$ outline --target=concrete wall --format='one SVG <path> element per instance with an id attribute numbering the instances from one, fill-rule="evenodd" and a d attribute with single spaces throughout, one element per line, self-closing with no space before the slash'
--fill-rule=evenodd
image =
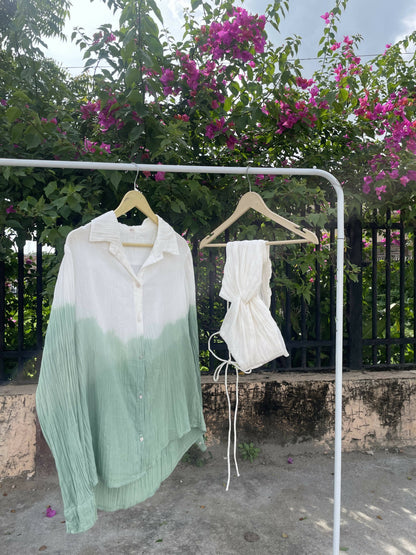
<path id="1" fill-rule="evenodd" d="M 36 442 L 36 421 L 35 398 L 35 385 L 9 385 L 0 387 L 0 480 L 5 477 L 13 477 L 25 474 L 29 476 L 35 472 Z"/>
<path id="2" fill-rule="evenodd" d="M 288 373 L 245 376 L 240 379 L 239 396 L 238 441 L 253 441 L 258 443 L 267 440 L 292 449 L 332 449 L 334 421 L 334 375 Z M 380 448 L 416 445 L 416 370 L 403 372 L 352 372 L 344 374 L 343 397 L 343 450 L 368 450 Z M 36 451 L 48 449 L 37 431 L 35 407 L 35 385 L 21 386 L 0 386 L 0 479 L 34 473 L 36 464 Z M 213 383 L 211 376 L 203 376 L 202 381 L 204 409 L 208 432 L 208 443 L 216 443 L 226 440 L 228 432 L 228 409 L 223 383 Z M 235 399 L 235 386 L 230 376 L 230 387 L 233 404 Z"/>
<path id="3" fill-rule="evenodd" d="M 241 379 L 239 389 L 238 434 L 241 440 L 245 438 L 256 441 L 271 440 L 282 446 L 294 445 L 306 442 L 331 448 L 334 437 L 335 387 L 333 375 L 291 373 L 254 375 Z M 416 445 L 416 371 L 396 372 L 353 372 L 343 373 L 343 450 L 370 450 L 374 448 L 412 445 Z M 211 377 L 204 377 L 203 386 L 206 421 L 211 441 L 225 440 L 228 432 L 228 408 L 222 384 L 213 384 Z M 233 403 L 235 387 L 233 383 L 230 387 Z"/>

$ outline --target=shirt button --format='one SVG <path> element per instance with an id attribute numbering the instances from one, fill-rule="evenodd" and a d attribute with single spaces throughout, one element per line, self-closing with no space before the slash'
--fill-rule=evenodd
<path id="1" fill-rule="evenodd" d="M 140 436 L 139 440 L 140 438 L 140 442 L 143 442 L 144 440 L 143 436 Z"/>
<path id="2" fill-rule="evenodd" d="M 143 396 L 141 393 L 139 396 L 139 399 L 142 399 L 143 397 Z"/>

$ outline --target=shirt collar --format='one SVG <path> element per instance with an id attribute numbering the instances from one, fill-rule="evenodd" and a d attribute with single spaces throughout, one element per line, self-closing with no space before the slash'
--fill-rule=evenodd
<path id="1" fill-rule="evenodd" d="M 121 247 L 119 223 L 114 211 L 109 211 L 96 218 L 91 221 L 90 242 L 100 242 L 105 241 L 117 246 Z M 151 253 L 151 259 L 154 262 L 162 257 L 164 252 L 178 255 L 179 251 L 176 233 L 172 227 L 159 216 L 158 217 L 157 233 Z"/>

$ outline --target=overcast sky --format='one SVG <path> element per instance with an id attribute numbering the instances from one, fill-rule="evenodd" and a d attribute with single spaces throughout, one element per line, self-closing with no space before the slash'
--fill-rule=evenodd
<path id="1" fill-rule="evenodd" d="M 338 31 L 341 39 L 346 35 L 360 34 L 363 38 L 359 51 L 360 55 L 373 55 L 383 52 L 387 43 L 393 43 L 416 29 L 416 3 L 412 0 L 349 0 L 347 8 L 343 15 Z M 318 43 L 325 25 L 320 16 L 333 7 L 336 0 L 289 0 L 290 9 L 285 19 L 282 19 L 280 34 L 270 31 L 269 38 L 276 44 L 281 43 L 287 36 L 295 34 L 302 36 L 302 46 L 299 53 L 301 58 L 314 58 L 319 48 Z M 65 33 L 68 37 L 67 43 L 62 43 L 56 40 L 49 41 L 48 55 L 56 60 L 75 74 L 80 72 L 83 64 L 82 57 L 77 47 L 69 40 L 74 26 L 83 27 L 88 34 L 92 35 L 99 25 L 112 22 L 114 28 L 118 27 L 118 20 L 101 0 L 72 0 L 71 19 L 67 24 Z M 182 12 L 184 7 L 190 6 L 190 0 L 158 0 L 158 4 L 163 12 L 165 25 L 177 38 L 181 38 Z M 271 0 L 246 0 L 243 5 L 249 12 L 262 14 Z M 310 76 L 315 66 L 315 62 L 305 60 L 303 64 L 305 69 L 305 76 Z M 237 0 L 234 5 L 242 5 Z"/>

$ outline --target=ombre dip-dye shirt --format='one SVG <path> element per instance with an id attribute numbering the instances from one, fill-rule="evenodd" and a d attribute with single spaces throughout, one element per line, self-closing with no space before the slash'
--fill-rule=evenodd
<path id="1" fill-rule="evenodd" d="M 203 416 L 199 366 L 194 274 L 191 254 L 187 242 L 159 216 L 157 225 L 147 218 L 140 226 L 127 226 L 118 221 L 114 212 L 110 211 L 70 233 L 66 240 L 64 257 L 59 271 L 46 338 L 36 399 L 37 412 L 43 433 L 55 459 L 63 499 L 67 533 L 77 533 L 89 529 L 97 520 L 97 509 L 109 511 L 130 507 L 153 495 L 163 480 L 170 474 L 189 447 L 195 443 L 204 451 L 203 435 L 206 430 Z M 148 247 L 126 247 L 123 242 L 153 244 Z"/>

